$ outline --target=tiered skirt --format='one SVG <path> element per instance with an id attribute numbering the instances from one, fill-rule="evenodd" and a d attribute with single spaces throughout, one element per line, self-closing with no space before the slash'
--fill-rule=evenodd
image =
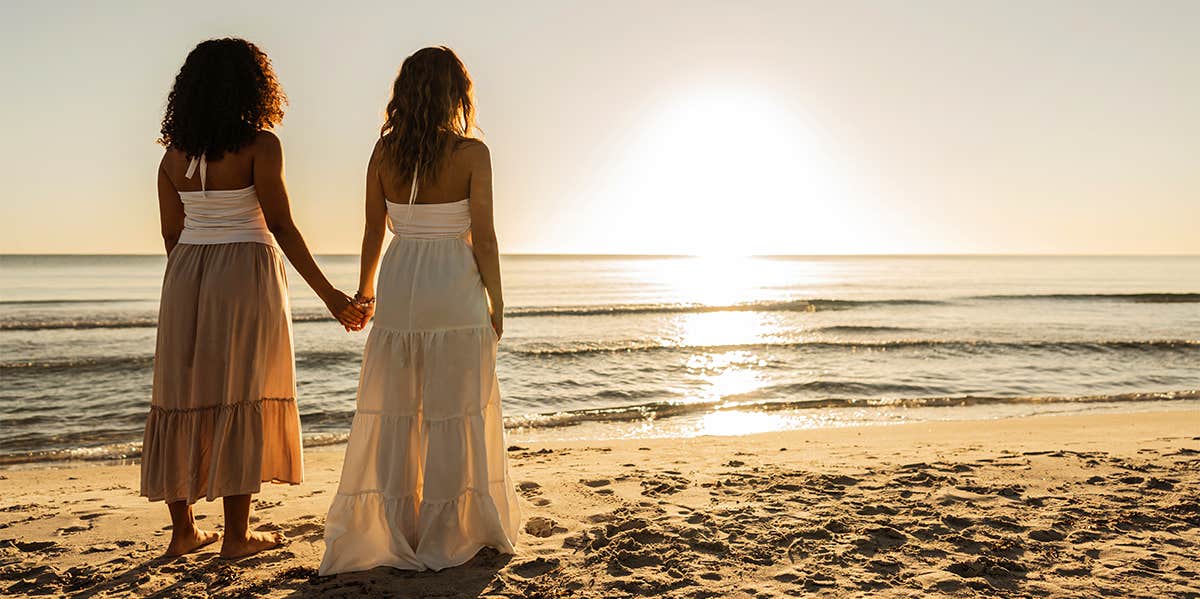
<path id="1" fill-rule="evenodd" d="M 301 483 L 303 475 L 300 423 L 295 398 L 294 360 L 286 278 L 281 252 L 276 247 L 257 242 L 203 245 L 178 244 L 169 256 L 161 296 L 151 406 L 145 430 L 141 469 L 141 494 L 152 500 L 185 501 L 258 493 L 263 482 Z"/>
<path id="2" fill-rule="evenodd" d="M 485 546 L 512 554 L 519 524 L 518 502 L 508 474 L 500 396 L 495 367 L 497 340 L 488 320 L 485 293 L 468 246 L 460 239 L 407 239 L 394 241 L 380 266 L 377 316 L 365 346 L 355 412 L 338 491 L 327 514 L 322 575 L 386 566 L 410 570 L 441 569 L 463 564 Z"/>

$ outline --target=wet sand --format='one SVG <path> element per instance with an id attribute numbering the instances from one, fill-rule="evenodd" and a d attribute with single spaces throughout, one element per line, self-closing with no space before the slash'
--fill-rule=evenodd
<path id="1" fill-rule="evenodd" d="M 233 563 L 217 559 L 216 545 L 179 559 L 159 558 L 169 536 L 166 508 L 137 497 L 138 466 L 90 464 L 0 472 L 0 590 L 6 595 L 231 596 L 578 597 L 989 596 L 1047 596 L 1200 597 L 1200 410 L 1155 413 L 1053 416 L 994 421 L 946 422 L 771 433 L 739 437 L 550 443 L 510 437 L 511 468 L 523 500 L 524 525 L 515 557 L 485 550 L 464 566 L 440 572 L 404 572 L 387 569 L 318 578 L 324 513 L 335 490 L 342 447 L 320 448 L 306 452 L 308 482 L 300 486 L 266 486 L 255 502 L 256 527 L 285 533 L 287 546 Z M 201 526 L 220 529 L 220 502 L 196 504 Z"/>

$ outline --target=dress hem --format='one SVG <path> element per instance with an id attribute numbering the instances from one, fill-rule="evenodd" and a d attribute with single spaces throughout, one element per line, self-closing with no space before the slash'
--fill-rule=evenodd
<path id="1" fill-rule="evenodd" d="M 194 498 L 182 497 L 168 499 L 164 496 L 155 497 L 150 495 L 144 491 L 140 492 L 138 496 L 145 497 L 151 502 L 157 502 L 162 501 L 167 503 L 171 503 L 179 501 L 185 501 L 190 505 L 198 502 L 202 499 L 209 502 L 215 501 L 217 499 L 231 496 L 248 495 L 253 495 L 261 493 L 262 483 L 277 484 L 285 484 L 293 486 L 297 486 L 304 483 L 302 479 L 293 481 L 276 477 L 275 478 L 263 479 L 251 489 L 243 490 L 239 490 L 235 492 L 223 492 L 209 496 L 207 494 L 198 496 Z"/>

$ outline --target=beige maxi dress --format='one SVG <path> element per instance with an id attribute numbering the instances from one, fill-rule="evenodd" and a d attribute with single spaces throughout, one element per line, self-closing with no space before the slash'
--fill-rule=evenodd
<path id="1" fill-rule="evenodd" d="M 206 190 L 206 161 L 202 158 L 191 162 L 187 175 L 190 179 L 199 164 L 202 191 L 179 193 L 185 208 L 185 226 L 178 244 L 169 255 L 161 294 L 151 407 L 145 430 L 141 469 L 141 494 L 153 501 L 188 501 L 257 493 L 264 481 L 300 483 L 303 469 L 299 418 L 295 398 L 294 360 L 290 314 L 283 258 L 265 222 L 254 187 L 235 190 Z"/>
<path id="2" fill-rule="evenodd" d="M 499 387 L 496 375 L 497 338 L 490 323 L 486 293 L 467 238 L 470 226 L 469 199 L 447 204 L 415 204 L 415 181 L 407 205 L 387 202 L 389 226 L 395 235 L 380 264 L 377 313 L 366 343 L 354 417 L 338 489 L 327 514 L 325 535 L 326 549 L 319 571 L 321 575 L 365 570 L 380 566 L 414 570 L 437 570 L 463 564 L 485 546 L 513 554 L 519 523 L 517 500 L 507 466 Z"/>

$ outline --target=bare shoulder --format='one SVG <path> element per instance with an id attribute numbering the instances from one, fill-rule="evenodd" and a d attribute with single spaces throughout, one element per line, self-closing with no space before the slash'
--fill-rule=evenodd
<path id="1" fill-rule="evenodd" d="M 251 144 L 250 150 L 257 156 L 268 157 L 278 156 L 282 155 L 282 145 L 280 140 L 274 132 L 269 130 L 262 130 L 257 133 Z"/>
<path id="2" fill-rule="evenodd" d="M 159 171 L 163 173 L 169 173 L 171 169 L 179 160 L 179 156 L 182 152 L 167 147 L 159 163 Z"/>
<path id="3" fill-rule="evenodd" d="M 379 160 L 383 157 L 385 149 L 385 144 L 384 140 L 381 136 L 373 146 L 369 160 L 369 165 L 379 167 Z"/>
<path id="4" fill-rule="evenodd" d="M 164 153 L 158 167 L 159 175 L 164 176 L 171 181 L 172 185 L 176 185 L 176 177 L 183 172 L 186 167 L 187 158 L 184 152 L 180 150 L 172 148 L 167 148 Z"/>
<path id="5" fill-rule="evenodd" d="M 490 165 L 490 151 L 487 145 L 481 140 L 469 138 L 459 140 L 456 152 L 460 160 L 471 168 L 485 167 Z"/>

